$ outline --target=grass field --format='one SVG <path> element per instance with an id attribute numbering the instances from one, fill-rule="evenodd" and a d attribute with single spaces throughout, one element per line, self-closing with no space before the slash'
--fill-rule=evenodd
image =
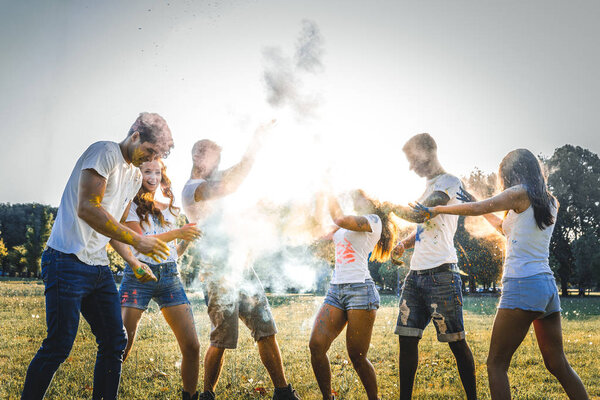
<path id="1" fill-rule="evenodd" d="M 43 285 L 34 282 L 4 281 L 0 286 L 0 399 L 18 399 L 23 382 L 27 366 L 45 336 Z M 151 303 L 151 308 L 142 319 L 136 343 L 129 359 L 124 365 L 120 392 L 122 399 L 178 399 L 180 387 L 179 363 L 180 356 L 176 341 L 155 304 Z M 310 365 L 307 345 L 314 315 L 323 298 L 299 295 L 272 297 L 273 312 L 280 332 L 278 337 L 288 378 L 304 399 L 320 399 Z M 569 360 L 584 382 L 592 398 L 600 398 L 600 297 L 582 299 L 576 298 L 563 300 L 563 323 L 565 346 Z M 258 357 L 258 352 L 247 330 L 243 326 L 237 350 L 227 352 L 222 376 L 217 389 L 218 399 L 239 399 L 270 398 L 272 391 L 271 383 Z M 462 387 L 448 346 L 437 342 L 434 328 L 429 326 L 420 345 L 420 362 L 415 385 L 415 399 L 463 399 Z M 91 398 L 92 377 L 95 354 L 95 340 L 83 319 L 72 353 L 56 374 L 48 393 L 48 399 L 78 399 Z M 393 333 L 397 312 L 396 297 L 382 296 L 382 306 L 378 313 L 369 357 L 376 368 L 382 399 L 398 399 L 397 337 Z M 545 369 L 532 331 L 515 356 L 509 373 L 515 399 L 566 399 L 557 381 Z M 479 397 L 489 399 L 485 362 L 497 297 L 465 297 L 465 321 L 468 340 L 475 356 Z M 342 399 L 365 399 L 364 393 L 345 351 L 345 341 L 342 334 L 330 350 L 334 388 Z M 201 294 L 190 293 L 203 352 L 208 344 L 209 323 Z M 267 389 L 267 395 L 260 395 L 260 387 Z"/>

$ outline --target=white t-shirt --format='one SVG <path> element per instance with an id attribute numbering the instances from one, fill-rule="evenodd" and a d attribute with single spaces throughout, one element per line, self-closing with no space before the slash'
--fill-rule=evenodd
<path id="1" fill-rule="evenodd" d="M 185 214 L 190 222 L 198 224 L 200 226 L 206 219 L 210 215 L 212 210 L 213 200 L 195 202 L 195 192 L 198 186 L 207 180 L 199 178 L 197 179 L 189 179 L 184 186 L 182 193 L 182 203 Z"/>
<path id="2" fill-rule="evenodd" d="M 140 219 L 136 212 L 137 208 L 136 204 L 132 202 L 130 208 L 128 216 L 126 218 L 126 222 L 139 222 L 144 235 L 155 235 L 165 233 L 177 228 L 177 216 L 170 211 L 168 207 L 161 211 L 165 221 L 165 224 L 161 226 L 158 219 L 153 215 L 149 213 L 147 222 L 140 222 Z M 174 240 L 167 243 L 169 247 L 170 253 L 168 257 L 160 263 L 173 262 L 177 262 L 177 252 L 176 241 Z M 145 255 L 140 253 L 131 246 L 131 249 L 136 258 L 145 263 L 156 264 L 156 261 Z"/>
<path id="3" fill-rule="evenodd" d="M 366 282 L 364 281 L 371 278 L 368 266 L 368 257 L 375 247 L 381 236 L 382 228 L 382 222 L 378 215 L 370 214 L 365 216 L 370 224 L 372 232 L 361 232 L 353 231 L 342 228 L 336 231 L 333 237 L 336 253 L 336 258 L 335 267 L 331 283 L 336 284 Z"/>
<path id="4" fill-rule="evenodd" d="M 120 220 L 127 206 L 141 187 L 142 178 L 140 170 L 132 164 L 126 162 L 117 143 L 102 140 L 91 145 L 78 160 L 66 185 L 47 246 L 64 253 L 75 254 L 81 262 L 91 265 L 108 265 L 109 261 L 106 252 L 106 246 L 110 239 L 91 228 L 88 224 L 78 217 L 77 212 L 79 189 L 79 182 L 82 169 L 92 169 L 106 179 L 106 187 L 101 206 L 116 219 Z"/>
<path id="5" fill-rule="evenodd" d="M 410 266 L 410 270 L 424 270 L 434 268 L 446 263 L 457 263 L 458 259 L 454 245 L 454 237 L 457 227 L 458 216 L 445 214 L 440 214 L 432 219 L 424 223 L 417 225 L 417 231 L 414 252 L 411 259 Z M 447 205 L 458 204 L 461 202 L 456 199 L 456 195 L 462 185 L 460 180 L 455 176 L 448 174 L 442 174 L 432 179 L 427 181 L 427 186 L 425 191 L 418 201 L 423 202 L 433 193 L 437 191 L 442 192 L 448 195 L 450 199 Z"/>
<path id="6" fill-rule="evenodd" d="M 198 186 L 207 181 L 199 178 L 197 179 L 190 179 L 185 185 L 182 192 L 182 204 L 184 212 L 190 222 L 195 223 L 204 233 L 203 237 L 193 243 L 192 252 L 198 254 L 204 265 L 217 266 L 219 268 L 211 268 L 209 272 L 226 274 L 230 269 L 225 268 L 229 265 L 230 251 L 230 235 L 226 228 L 223 219 L 223 203 L 222 199 L 195 201 L 195 192 Z"/>
<path id="7" fill-rule="evenodd" d="M 505 234 L 507 243 L 505 253 L 505 259 L 503 271 L 503 278 L 522 278 L 531 276 L 542 273 L 548 273 L 552 274 L 549 264 L 549 247 L 552 234 L 555 225 L 553 224 L 542 230 L 538 227 L 535 220 L 533 207 L 531 206 L 520 214 L 510 210 L 502 223 L 502 227 Z M 555 218 L 557 214 L 557 207 L 551 207 L 552 213 Z"/>

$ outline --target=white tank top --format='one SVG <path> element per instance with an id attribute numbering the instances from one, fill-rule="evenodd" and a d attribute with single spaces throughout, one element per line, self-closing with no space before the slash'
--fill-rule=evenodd
<path id="1" fill-rule="evenodd" d="M 549 249 L 550 241 L 554 227 L 554 223 L 542 230 L 538 227 L 535 220 L 533 207 L 531 206 L 521 213 L 517 213 L 510 209 L 502 224 L 502 227 L 507 239 L 503 272 L 503 278 L 522 278 L 544 273 L 552 273 L 549 264 Z M 556 218 L 557 211 L 556 207 L 551 207 L 552 215 Z"/>

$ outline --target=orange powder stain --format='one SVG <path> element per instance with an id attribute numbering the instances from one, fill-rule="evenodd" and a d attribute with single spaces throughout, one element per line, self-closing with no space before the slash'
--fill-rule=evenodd
<path id="1" fill-rule="evenodd" d="M 109 231 L 120 233 L 119 234 L 119 236 L 118 240 L 124 243 L 128 244 L 133 245 L 133 235 L 130 233 L 120 228 L 118 225 L 113 222 L 109 220 L 110 221 L 107 221 L 105 225 Z"/>
<path id="2" fill-rule="evenodd" d="M 100 196 L 94 196 L 93 198 L 89 200 L 89 202 L 93 207 L 100 208 L 101 206 L 102 197 Z"/>

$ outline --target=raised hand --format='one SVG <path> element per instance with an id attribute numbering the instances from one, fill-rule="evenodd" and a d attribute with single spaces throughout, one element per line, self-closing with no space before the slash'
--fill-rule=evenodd
<path id="1" fill-rule="evenodd" d="M 169 248 L 167 244 L 161 240 L 151 236 L 142 235 L 139 242 L 136 244 L 134 244 L 134 248 L 141 253 L 150 257 L 155 261 L 159 263 L 165 259 L 169 256 L 170 252 Z"/>
<path id="2" fill-rule="evenodd" d="M 458 191 L 457 194 L 457 199 L 461 201 L 466 203 L 470 202 L 474 202 L 477 201 L 473 195 L 472 195 L 468 192 L 461 186 Z"/>
<path id="3" fill-rule="evenodd" d="M 135 276 L 140 282 L 144 283 L 150 281 L 157 281 L 156 277 L 151 270 L 146 264 L 140 262 L 136 265 L 132 265 L 131 267 Z"/>
<path id="4" fill-rule="evenodd" d="M 413 211 L 422 215 L 428 220 L 434 218 L 436 214 L 434 213 L 433 208 L 429 208 L 418 202 L 416 202 L 416 204 L 409 203 L 410 208 L 411 207 Z"/>
<path id="5" fill-rule="evenodd" d="M 178 229 L 178 238 L 187 241 L 192 241 L 201 237 L 202 235 L 202 231 L 196 227 L 196 223 L 189 223 Z"/>

